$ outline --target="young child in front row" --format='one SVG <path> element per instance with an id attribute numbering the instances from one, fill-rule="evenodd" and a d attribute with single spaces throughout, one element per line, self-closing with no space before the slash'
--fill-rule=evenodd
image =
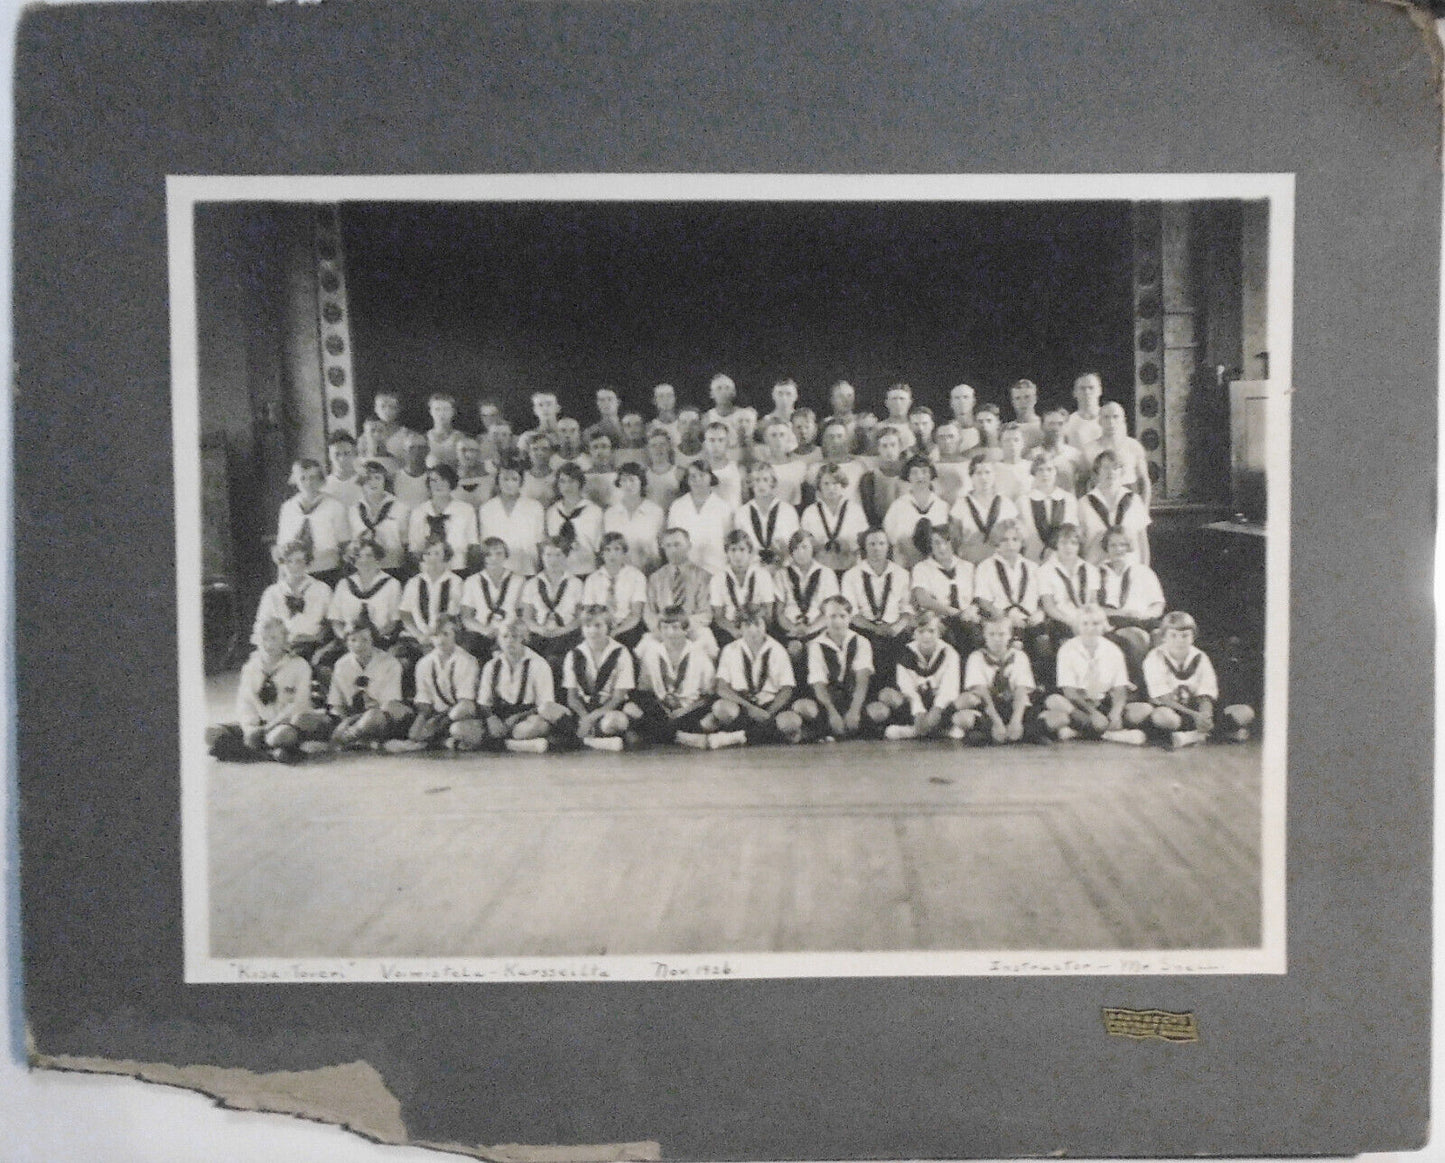
<path id="1" fill-rule="evenodd" d="M 641 716 L 641 711 L 629 700 L 636 684 L 632 653 L 611 637 L 612 619 L 605 606 L 583 606 L 580 617 L 582 640 L 565 655 L 562 684 L 566 699 L 565 713 L 554 722 L 557 728 L 583 746 L 596 750 L 621 751 L 633 721 Z"/>
<path id="2" fill-rule="evenodd" d="M 1194 617 L 1184 611 L 1170 611 L 1161 619 L 1162 642 L 1145 656 L 1142 667 L 1145 687 L 1151 709 L 1145 727 L 1155 733 L 1166 735 L 1171 746 L 1177 748 L 1203 742 L 1220 726 L 1228 741 L 1245 741 L 1255 717 L 1253 709 L 1243 704 L 1227 706 L 1220 713 L 1220 723 L 1215 722 L 1215 708 L 1219 698 L 1218 681 L 1210 658 L 1194 645 L 1197 627 Z"/>
<path id="3" fill-rule="evenodd" d="M 1078 634 L 1061 644 L 1056 659 L 1056 692 L 1047 696 L 1041 718 L 1045 728 L 1061 741 L 1083 736 L 1137 746 L 1146 743 L 1144 732 L 1136 727 L 1147 715 L 1147 708 L 1127 702 L 1132 687 L 1124 654 L 1118 646 L 1104 637 L 1108 619 L 1101 607 L 1091 602 L 1081 607 L 1077 618 Z"/>
<path id="4" fill-rule="evenodd" d="M 389 740 L 383 744 L 385 750 L 395 753 L 418 751 L 444 744 L 454 745 L 459 724 L 477 717 L 476 695 L 479 673 L 476 659 L 458 646 L 459 618 L 446 613 L 436 616 L 429 637 L 433 648 L 416 664 L 415 677 L 414 715 L 403 738 Z"/>
<path id="5" fill-rule="evenodd" d="M 665 609 L 660 616 L 657 639 L 646 638 L 637 650 L 637 687 L 633 700 L 642 713 L 636 728 L 643 741 L 655 743 L 677 742 L 702 749 L 708 746 L 708 735 L 717 728 L 711 712 L 715 697 L 716 673 L 712 662 L 701 647 L 688 640 L 689 618 L 684 608 L 678 606 Z"/>
<path id="6" fill-rule="evenodd" d="M 812 697 L 800 699 L 794 706 L 809 737 L 837 740 L 857 736 L 867 730 L 881 728 L 889 711 L 882 703 L 868 704 L 874 677 L 873 651 L 866 637 L 852 630 L 853 606 L 840 594 L 822 603 L 827 627 L 809 643 L 807 677 Z"/>
<path id="7" fill-rule="evenodd" d="M 942 638 L 943 621 L 937 613 L 925 610 L 917 616 L 912 641 L 900 657 L 896 670 L 895 688 L 882 691 L 878 699 L 887 707 L 894 722 L 885 729 L 885 737 L 892 740 L 942 736 L 952 730 L 955 706 L 961 693 L 961 664 L 958 652 Z"/>
<path id="8" fill-rule="evenodd" d="M 771 575 L 755 559 L 754 543 L 749 534 L 740 529 L 734 529 L 727 534 L 724 540 L 727 567 L 711 576 L 709 598 L 713 613 L 712 626 L 721 648 L 742 636 L 741 619 L 743 611 L 755 607 L 763 609 L 767 621 L 771 623 L 775 614 L 776 596 Z"/>
<path id="9" fill-rule="evenodd" d="M 713 705 L 710 717 L 719 730 L 707 738 L 707 745 L 714 748 L 753 743 L 798 743 L 803 735 L 803 720 L 795 710 L 788 709 L 795 692 L 795 678 L 786 650 L 768 635 L 769 610 L 759 605 L 744 606 L 738 616 L 740 636 L 722 649 L 718 659 L 716 683 L 717 700 Z"/>
<path id="10" fill-rule="evenodd" d="M 402 665 L 397 659 L 376 647 L 371 623 L 364 611 L 349 629 L 345 638 L 347 650 L 335 664 L 327 697 L 331 728 L 329 742 L 313 748 L 310 744 L 303 744 L 302 750 L 358 749 L 377 746 L 399 734 L 412 716 L 409 708 L 402 700 Z"/>
<path id="11" fill-rule="evenodd" d="M 983 647 L 971 653 L 965 667 L 962 685 L 964 689 L 957 702 L 958 710 L 953 719 L 958 735 L 971 742 L 1017 743 L 1033 732 L 1035 721 L 1029 717 L 1035 684 L 1032 669 L 1026 654 L 1012 643 L 1015 625 L 1007 616 L 993 615 L 983 625 Z"/>
<path id="12" fill-rule="evenodd" d="M 555 703 L 553 673 L 545 659 L 527 646 L 528 628 L 515 616 L 504 616 L 496 625 L 496 651 L 481 670 L 476 692 L 477 713 L 474 718 L 457 721 L 451 729 L 457 751 L 471 751 L 485 748 L 520 752 L 543 753 L 548 750 L 548 735 L 552 732 L 554 720 L 560 720 L 565 712 Z"/>
<path id="13" fill-rule="evenodd" d="M 243 666 L 236 697 L 237 722 L 208 727 L 206 739 L 211 756 L 223 761 L 269 757 L 281 762 L 295 761 L 302 736 L 298 725 L 311 710 L 311 668 L 304 659 L 289 651 L 285 620 L 274 616 L 261 619 L 257 629 L 258 647 Z"/>

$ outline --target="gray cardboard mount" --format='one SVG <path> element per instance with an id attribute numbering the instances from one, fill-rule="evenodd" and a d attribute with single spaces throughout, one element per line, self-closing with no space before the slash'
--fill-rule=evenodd
<path id="1" fill-rule="evenodd" d="M 1431 586 L 1440 195 L 1438 73 L 1430 25 L 1406 8 L 1378 3 L 1262 0 L 768 5 L 424 3 L 105 5 L 28 11 L 16 45 L 15 424 L 18 782 L 24 1007 L 32 1062 L 148 1074 L 251 1103 L 335 1118 L 383 1140 L 577 1147 L 576 1158 L 656 1153 L 683 1159 L 1348 1153 L 1417 1147 L 1426 1137 L 1430 924 Z M 164 175 L 550 172 L 1290 172 L 1296 175 L 1287 975 L 1270 977 L 844 979 L 660 984 L 190 987 L 182 983 L 172 476 Z M 1196 1012 L 1206 1036 L 1188 1048 L 1104 1037 L 1101 1005 Z"/>

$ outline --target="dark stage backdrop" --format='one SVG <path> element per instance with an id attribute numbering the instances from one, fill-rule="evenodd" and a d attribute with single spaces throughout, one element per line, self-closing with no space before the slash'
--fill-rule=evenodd
<path id="1" fill-rule="evenodd" d="M 374 392 L 385 386 L 403 394 L 409 424 L 426 426 L 424 398 L 438 389 L 458 395 L 463 427 L 475 419 L 471 402 L 484 391 L 502 397 L 515 424 L 529 419 L 528 392 L 556 390 L 568 410 L 589 418 L 592 392 L 604 381 L 619 387 L 626 405 L 646 409 L 653 383 L 672 382 L 682 401 L 705 403 L 707 378 L 721 370 L 736 378 L 743 402 L 770 408 L 769 386 L 785 374 L 799 381 L 802 404 L 826 408 L 826 387 L 840 376 L 855 383 L 861 406 L 882 410 L 882 393 L 895 378 L 911 382 L 917 400 L 945 410 L 950 386 L 970 381 L 983 399 L 1001 400 L 1014 378 L 1035 379 L 1044 399 L 1068 400 L 1072 378 L 1082 370 L 1100 370 L 1110 396 L 1133 384 L 1129 204 L 1116 202 L 1055 204 L 823 203 L 535 203 L 346 205 L 343 209 L 359 407 L 367 414 Z"/>

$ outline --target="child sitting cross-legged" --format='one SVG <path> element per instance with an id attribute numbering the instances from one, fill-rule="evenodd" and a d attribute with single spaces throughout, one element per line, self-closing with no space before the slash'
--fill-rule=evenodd
<path id="1" fill-rule="evenodd" d="M 1194 618 L 1184 611 L 1170 611 L 1161 620 L 1162 642 L 1145 656 L 1142 669 L 1151 711 L 1144 727 L 1153 734 L 1165 736 L 1171 747 L 1178 748 L 1202 742 L 1218 730 L 1225 739 L 1238 742 L 1246 740 L 1255 717 L 1253 709 L 1240 703 L 1223 708 L 1216 721 L 1216 705 L 1219 700 L 1218 680 L 1209 657 L 1194 645 L 1197 628 Z"/>
<path id="2" fill-rule="evenodd" d="M 1056 661 L 1056 691 L 1047 697 L 1041 718 L 1045 728 L 1061 741 L 1081 737 L 1139 746 L 1147 742 L 1144 732 L 1136 726 L 1148 716 L 1148 706 L 1127 702 L 1132 687 L 1123 650 L 1104 636 L 1108 623 L 1104 610 L 1091 602 L 1080 608 L 1077 617 L 1077 635 L 1065 641 L 1059 648 Z"/>
<path id="3" fill-rule="evenodd" d="M 404 738 L 389 740 L 382 745 L 386 751 L 395 753 L 417 751 L 443 745 L 455 746 L 458 724 L 475 719 L 477 712 L 476 694 L 479 674 L 476 658 L 458 646 L 460 619 L 453 614 L 440 614 L 435 618 L 429 637 L 433 648 L 416 663 L 415 680 L 414 715 Z"/>

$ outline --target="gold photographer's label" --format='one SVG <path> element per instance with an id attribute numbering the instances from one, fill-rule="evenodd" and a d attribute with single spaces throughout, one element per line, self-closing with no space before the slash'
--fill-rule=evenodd
<path id="1" fill-rule="evenodd" d="M 1104 1007 L 1103 1016 L 1106 1033 L 1112 1036 L 1140 1039 L 1155 1038 L 1172 1042 L 1197 1042 L 1199 1038 L 1198 1018 L 1192 1013 L 1179 1013 L 1160 1010 L 1142 1010 Z"/>

